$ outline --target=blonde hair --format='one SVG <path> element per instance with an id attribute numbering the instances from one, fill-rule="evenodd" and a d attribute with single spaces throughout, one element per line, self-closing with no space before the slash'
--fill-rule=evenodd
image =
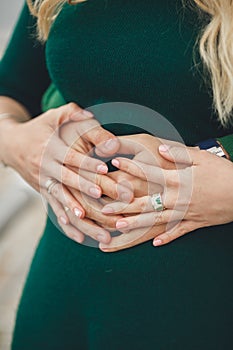
<path id="1" fill-rule="evenodd" d="M 233 0 L 192 0 L 197 6 L 209 16 L 209 21 L 201 33 L 199 44 L 201 57 L 210 75 L 212 86 L 214 107 L 217 112 L 222 125 L 227 125 L 232 120 L 233 102 Z M 31 13 L 37 17 L 38 31 L 38 36 L 41 41 L 46 41 L 50 28 L 56 17 L 59 13 L 63 5 L 67 2 L 73 5 L 87 0 L 27 0 Z"/>

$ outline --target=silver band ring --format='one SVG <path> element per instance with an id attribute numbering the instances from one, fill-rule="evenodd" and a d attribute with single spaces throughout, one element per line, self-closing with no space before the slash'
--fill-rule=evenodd
<path id="1" fill-rule="evenodd" d="M 51 194 L 51 192 L 53 188 L 58 182 L 58 181 L 54 179 L 50 179 L 46 182 L 45 186 L 47 190 L 48 194 Z"/>
<path id="2" fill-rule="evenodd" d="M 151 198 L 151 202 L 152 206 L 153 207 L 155 211 L 159 212 L 165 210 L 165 208 L 162 201 L 161 193 L 155 193 L 157 194 L 153 194 L 150 198 Z"/>

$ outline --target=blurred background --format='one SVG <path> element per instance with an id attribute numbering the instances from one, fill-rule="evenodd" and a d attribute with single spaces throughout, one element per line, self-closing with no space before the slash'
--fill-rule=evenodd
<path id="1" fill-rule="evenodd" d="M 44 227 L 46 214 L 40 196 L 25 183 L 12 169 L 6 168 L 0 168 L 0 350 L 9 350 L 10 346 L 17 308 L 24 283 L 30 264 L 33 255 Z M 0 0 L 0 57 L 1 59 L 17 18 L 24 2 L 23 0 Z"/>

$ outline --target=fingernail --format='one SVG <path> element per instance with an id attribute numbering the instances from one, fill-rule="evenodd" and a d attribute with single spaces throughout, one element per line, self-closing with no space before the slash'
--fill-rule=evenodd
<path id="1" fill-rule="evenodd" d="M 126 192 L 120 194 L 120 199 L 122 202 L 126 202 L 129 203 L 132 197 L 132 195 L 130 193 Z"/>
<path id="2" fill-rule="evenodd" d="M 162 240 L 158 239 L 159 240 L 155 240 L 153 243 L 154 246 L 160 246 L 162 244 Z"/>
<path id="3" fill-rule="evenodd" d="M 111 151 L 111 150 L 115 150 L 116 146 L 118 143 L 119 142 L 115 139 L 111 139 L 107 140 L 104 144 L 104 145 L 107 149 Z"/>
<path id="4" fill-rule="evenodd" d="M 84 115 L 88 117 L 93 117 L 94 116 L 92 112 L 91 114 L 91 112 L 87 110 L 84 110 L 82 111 L 83 115 Z"/>
<path id="5" fill-rule="evenodd" d="M 159 146 L 159 151 L 163 152 L 167 152 L 168 151 L 170 147 L 167 145 L 163 144 Z"/>
<path id="6" fill-rule="evenodd" d="M 108 172 L 108 167 L 105 165 L 101 165 L 103 164 L 97 166 L 97 172 L 101 173 L 105 173 L 104 174 Z"/>
<path id="7" fill-rule="evenodd" d="M 125 221 L 118 221 L 116 224 L 116 228 L 119 229 L 124 228 L 128 226 L 128 223 Z"/>
<path id="8" fill-rule="evenodd" d="M 82 214 L 82 212 L 77 208 L 75 208 L 74 211 L 75 216 L 79 218 L 81 218 Z"/>
<path id="9" fill-rule="evenodd" d="M 111 207 L 105 206 L 107 207 L 102 208 L 101 212 L 102 210 L 102 213 L 106 214 L 110 214 L 114 213 L 114 211 L 112 207 Z"/>
<path id="10" fill-rule="evenodd" d="M 83 238 L 75 236 L 73 236 L 73 238 L 76 242 L 81 244 L 82 242 L 83 244 Z"/>
<path id="11" fill-rule="evenodd" d="M 66 218 L 61 216 L 60 218 L 59 218 L 62 224 L 67 225 L 67 219 Z"/>
<path id="12" fill-rule="evenodd" d="M 102 234 L 98 234 L 97 236 L 97 240 L 102 243 L 108 243 L 109 241 L 109 237 L 106 235 Z"/>
<path id="13" fill-rule="evenodd" d="M 97 198 L 99 198 L 101 196 L 101 192 L 98 188 L 92 187 L 92 189 L 91 187 L 89 191 L 90 193 L 90 194 Z"/>
<path id="14" fill-rule="evenodd" d="M 120 162 L 116 159 L 113 159 L 111 162 L 114 166 L 118 168 L 120 166 Z"/>

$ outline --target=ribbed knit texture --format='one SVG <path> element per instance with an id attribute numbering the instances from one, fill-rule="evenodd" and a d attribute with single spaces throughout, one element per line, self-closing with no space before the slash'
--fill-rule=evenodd
<path id="1" fill-rule="evenodd" d="M 230 157 L 230 160 L 233 161 L 233 135 L 229 135 L 219 138 L 216 139 L 221 143 L 221 144 L 225 150 L 226 150 Z"/>
<path id="2" fill-rule="evenodd" d="M 49 221 L 34 258 L 20 304 L 16 324 L 12 350 L 167 350 L 226 350 L 231 348 L 233 341 L 232 335 L 233 289 L 232 273 L 233 225 L 204 228 L 186 235 L 172 243 L 160 248 L 153 248 L 151 242 L 114 254 L 105 254 L 96 249 L 77 244 L 67 238 Z M 211 109 L 211 100 L 201 78 L 192 66 L 192 52 L 199 24 L 196 14 L 190 10 L 183 11 L 180 0 L 89 0 L 76 6 L 66 4 L 53 26 L 46 48 L 46 59 L 50 78 L 54 85 L 47 94 L 51 106 L 57 106 L 60 95 L 66 102 L 75 101 L 85 108 L 99 102 L 117 101 L 138 103 L 157 110 L 174 124 L 188 145 L 212 137 L 220 137 L 233 131 L 219 128 Z M 43 49 L 34 45 L 32 40 L 27 38 L 28 14 L 25 9 L 20 23 L 0 68 L 0 93 L 6 93 L 20 100 L 34 113 L 39 109 L 38 102 L 50 82 L 44 66 Z M 116 132 L 124 132 L 121 126 Z M 112 117 L 110 112 L 109 123 Z"/>

